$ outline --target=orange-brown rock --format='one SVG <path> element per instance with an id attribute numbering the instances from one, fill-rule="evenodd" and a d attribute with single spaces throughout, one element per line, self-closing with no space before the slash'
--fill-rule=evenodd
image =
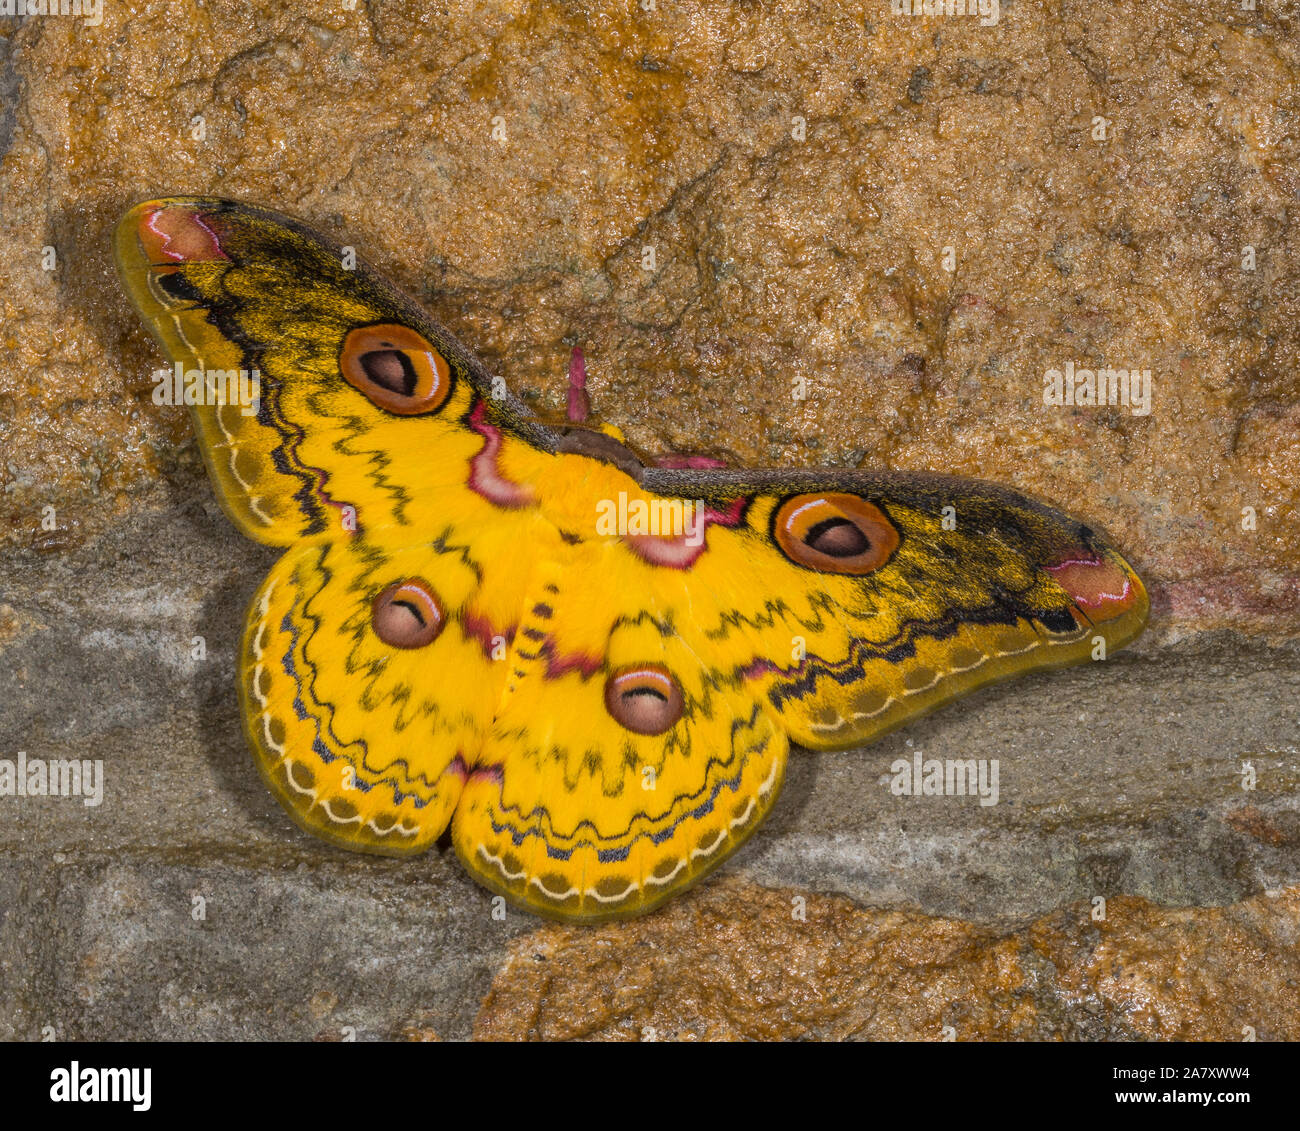
<path id="1" fill-rule="evenodd" d="M 706 886 L 643 920 L 595 929 L 549 926 L 517 938 L 483 1005 L 474 1033 L 480 1039 L 700 1040 L 705 1039 L 1022 1040 L 1243 1040 L 1300 1039 L 1300 888 L 1258 897 L 1225 908 L 1167 909 L 1136 897 L 1113 897 L 1097 921 L 1092 904 L 1067 907 L 1012 932 L 997 932 L 957 920 L 865 909 L 846 900 L 728 881 Z"/>
<path id="2" fill-rule="evenodd" d="M 754 5 L 708 0 L 656 5 L 393 2 L 320 8 L 222 1 L 182 8 L 135 2 L 106 4 L 102 26 L 64 17 L 9 22 L 0 50 L 0 448 L 4 527 L 14 543 L 54 552 L 145 501 L 205 491 L 183 409 L 157 409 L 148 396 L 159 357 L 114 281 L 107 238 L 115 218 L 136 198 L 186 192 L 227 194 L 290 210 L 358 249 L 417 294 L 540 408 L 559 408 L 569 344 L 585 344 L 596 406 L 646 449 L 727 449 L 751 463 L 937 468 L 1010 482 L 1108 528 L 1154 584 L 1158 627 L 1175 634 L 1215 625 L 1291 636 L 1300 624 L 1296 492 L 1300 474 L 1300 279 L 1294 254 L 1300 174 L 1300 45 L 1293 14 L 1271 4 L 1209 12 L 1172 0 L 1155 0 L 1132 12 L 1031 1 L 1002 6 L 999 21 L 896 17 L 887 4 Z M 1071 364 L 1151 370 L 1152 409 L 1045 407 L 1044 373 Z M 794 379 L 807 379 L 808 400 L 793 399 Z"/>

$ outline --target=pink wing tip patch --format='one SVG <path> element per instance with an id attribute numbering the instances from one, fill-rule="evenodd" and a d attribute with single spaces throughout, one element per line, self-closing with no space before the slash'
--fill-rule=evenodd
<path id="1" fill-rule="evenodd" d="M 143 209 L 138 224 L 138 232 L 141 245 L 151 263 L 159 267 L 184 263 L 225 261 L 229 259 L 220 246 L 220 238 L 210 225 L 206 217 L 192 206 L 173 204 L 161 204 Z"/>
<path id="2" fill-rule="evenodd" d="M 1078 556 L 1070 556 L 1046 569 L 1077 605 L 1095 622 L 1113 619 L 1131 611 L 1138 602 L 1139 590 L 1135 576 L 1121 563 L 1109 555 L 1094 558 L 1081 552 Z"/>

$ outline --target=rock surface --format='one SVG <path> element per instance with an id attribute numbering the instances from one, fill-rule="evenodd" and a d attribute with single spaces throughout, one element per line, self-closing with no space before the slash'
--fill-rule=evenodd
<path id="1" fill-rule="evenodd" d="M 182 6 L 106 3 L 100 27 L 67 16 L 0 21 L 0 547 L 0 757 L 102 759 L 105 801 L 0 798 L 0 1037 L 194 1037 L 860 1036 L 1088 1038 L 1296 1038 L 1300 862 L 1300 274 L 1295 255 L 1300 179 L 1300 34 L 1291 9 L 1207 10 L 1163 0 L 1132 9 L 1004 0 L 999 20 L 894 17 L 887 3 L 643 5 L 383 2 L 303 8 L 222 0 Z M 556 929 L 511 911 L 502 922 L 449 855 L 398 864 L 335 852 L 294 830 L 258 782 L 240 735 L 231 668 L 244 606 L 272 558 L 239 538 L 213 505 L 185 413 L 149 401 L 159 355 L 117 285 L 107 238 L 118 215 L 138 198 L 183 192 L 235 196 L 291 211 L 358 251 L 418 297 L 542 412 L 561 409 L 568 349 L 584 346 L 595 407 L 645 450 L 715 450 L 743 463 L 940 469 L 1006 482 L 1109 530 L 1147 579 L 1156 604 L 1149 635 L 1109 664 L 1025 680 L 947 709 L 860 753 L 798 756 L 772 819 L 718 879 L 648 920 L 591 931 Z M 914 754 L 1000 759 L 1000 804 L 891 795 L 888 766 Z M 1151 370 L 1151 409 L 1045 406 L 1044 373 L 1070 364 Z"/>
<path id="2" fill-rule="evenodd" d="M 630 928 L 547 928 L 516 938 L 477 1019 L 474 1036 L 484 1039 L 760 1040 L 789 1039 L 926 1040 L 1296 1040 L 1300 1033 L 1300 951 L 1297 947 L 1300 888 L 1224 908 L 1167 910 L 1130 896 L 1110 900 L 1098 920 L 1091 905 L 1070 905 L 1011 934 L 993 933 L 964 922 L 905 913 L 865 910 L 846 900 L 721 882 Z"/>
<path id="3" fill-rule="evenodd" d="M 1294 966 L 1300 823 L 1300 650 L 1211 636 L 1079 669 L 1033 676 L 950 706 L 860 752 L 793 755 L 784 794 L 753 840 L 698 892 L 645 919 L 595 930 L 558 930 L 512 909 L 501 919 L 448 851 L 401 863 L 347 854 L 300 833 L 261 784 L 243 742 L 232 675 L 243 609 L 272 559 L 269 551 L 232 539 L 211 497 L 132 520 L 61 554 L 19 553 L 11 563 L 0 608 L 0 725 L 5 757 L 102 760 L 103 803 L 87 807 L 78 797 L 0 798 L 0 1037 L 37 1038 L 48 1026 L 65 1037 L 344 1038 L 509 1036 L 748 1035 L 935 1036 L 949 1023 L 964 1037 L 1223 1036 L 1251 1023 L 1261 1038 L 1293 1033 L 1300 997 Z M 893 794 L 892 762 L 923 757 L 999 759 L 999 802 Z M 1036 939 L 1051 936 L 1050 954 L 1097 951 L 1097 931 L 1143 958 L 1142 985 L 1128 995 L 1101 958 L 1077 958 L 1068 970 L 1031 962 Z M 671 990 L 695 953 L 719 958 L 698 968 L 695 998 Z M 897 1012 L 902 978 L 931 1004 Z M 538 982 L 530 950 L 556 955 Z M 1088 919 L 1097 896 L 1109 903 L 1105 927 Z M 1198 1015 L 1198 995 L 1217 995 L 1223 1002 Z M 806 922 L 792 919 L 793 897 L 806 899 Z M 601 989 L 582 1009 L 573 1003 L 594 985 Z M 1253 929 L 1249 961 L 1237 943 Z M 982 979 L 1008 965 L 1003 982 Z"/>

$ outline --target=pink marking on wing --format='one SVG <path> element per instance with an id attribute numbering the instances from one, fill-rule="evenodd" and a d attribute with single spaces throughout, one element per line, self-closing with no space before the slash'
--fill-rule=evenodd
<path id="1" fill-rule="evenodd" d="M 599 656 L 590 656 L 580 653 L 573 653 L 563 656 L 555 656 L 553 644 L 548 640 L 543 650 L 547 657 L 546 679 L 558 678 L 572 671 L 578 671 L 584 679 L 589 679 L 603 666 L 604 660 Z"/>
<path id="2" fill-rule="evenodd" d="M 742 680 L 754 679 L 764 675 L 773 674 L 789 675 L 803 667 L 805 662 L 801 663 L 790 669 L 785 669 L 769 659 L 759 657 L 741 670 Z"/>
<path id="3" fill-rule="evenodd" d="M 463 782 L 469 777 L 470 769 L 468 764 L 460 753 L 458 752 L 451 762 L 447 765 L 439 776 L 439 778 L 449 775 L 459 778 Z"/>
<path id="4" fill-rule="evenodd" d="M 472 612 L 463 612 L 460 619 L 466 637 L 477 641 L 490 659 L 497 638 L 501 638 L 508 646 L 512 643 L 516 632 L 515 625 L 502 630 L 497 630 L 486 617 Z"/>
<path id="5" fill-rule="evenodd" d="M 1108 620 L 1124 614 L 1134 605 L 1136 594 L 1130 574 L 1118 563 L 1107 557 L 1100 558 L 1081 556 L 1068 557 L 1054 565 L 1046 566 L 1047 570 L 1077 605 L 1086 610 L 1094 620 Z"/>
<path id="6" fill-rule="evenodd" d="M 220 247 L 220 238 L 201 214 L 191 208 L 180 206 L 160 206 L 144 213 L 138 227 L 142 244 L 148 252 L 151 262 L 158 262 L 156 257 L 160 256 L 175 263 L 188 262 L 207 262 L 230 259 Z"/>
<path id="7" fill-rule="evenodd" d="M 734 528 L 740 521 L 747 501 L 744 497 L 731 501 L 726 510 L 720 511 L 707 506 L 704 510 L 703 527 L 698 533 L 699 543 L 692 544 L 692 535 L 688 533 L 677 535 L 626 535 L 623 540 L 635 553 L 650 564 L 667 568 L 690 569 L 707 547 L 707 529 L 711 524 Z"/>
<path id="8" fill-rule="evenodd" d="M 493 504 L 504 508 L 515 509 L 533 504 L 536 498 L 530 488 L 507 479 L 501 472 L 498 464 L 502 443 L 502 433 L 496 426 L 486 423 L 486 405 L 480 400 L 476 404 L 470 415 L 471 427 L 485 438 L 484 447 L 470 461 L 469 486 Z"/>
<path id="9" fill-rule="evenodd" d="M 693 545 L 688 542 L 689 534 L 676 535 L 626 535 L 623 540 L 637 555 L 650 564 L 667 568 L 689 569 L 706 549 L 707 537 L 702 538 L 698 544 Z"/>
<path id="10" fill-rule="evenodd" d="M 706 508 L 706 524 L 714 524 L 729 527 L 734 527 L 738 525 L 749 501 L 747 497 L 741 497 L 732 501 L 725 511 L 718 511 L 712 508 Z"/>
<path id="11" fill-rule="evenodd" d="M 586 374 L 584 354 L 580 348 L 575 346 L 572 350 L 569 366 L 569 385 L 567 393 L 567 418 L 572 423 L 583 423 L 590 415 L 590 402 L 586 387 Z"/>
<path id="12" fill-rule="evenodd" d="M 504 781 L 503 767 L 500 763 L 474 767 L 470 772 L 467 780 L 476 780 L 485 779 L 500 784 Z"/>

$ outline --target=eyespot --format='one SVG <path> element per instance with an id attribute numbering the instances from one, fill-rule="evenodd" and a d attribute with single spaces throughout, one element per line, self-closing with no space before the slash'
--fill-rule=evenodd
<path id="1" fill-rule="evenodd" d="M 431 586 L 422 579 L 412 578 L 388 586 L 372 602 L 372 625 L 377 636 L 385 643 L 395 648 L 412 649 L 427 646 L 440 634 L 444 625 L 443 610 Z"/>
<path id="2" fill-rule="evenodd" d="M 435 411 L 445 402 L 451 387 L 449 367 L 442 355 L 420 335 L 407 327 L 397 324 L 380 324 L 353 329 L 345 338 L 340 357 L 340 366 L 344 378 L 378 407 L 398 415 L 413 415 Z"/>
<path id="3" fill-rule="evenodd" d="M 662 734 L 669 730 L 682 715 L 684 703 L 681 688 L 668 670 L 660 665 L 649 664 L 621 669 L 610 676 L 605 686 L 605 704 L 610 715 L 623 727 L 635 733 L 650 736 Z"/>
<path id="4" fill-rule="evenodd" d="M 798 564 L 817 571 L 862 576 L 872 572 L 887 562 L 899 545 L 899 535 L 894 525 L 878 507 L 857 496 L 843 493 L 795 495 L 781 505 L 774 518 L 774 533 L 778 544 L 787 557 Z"/>

